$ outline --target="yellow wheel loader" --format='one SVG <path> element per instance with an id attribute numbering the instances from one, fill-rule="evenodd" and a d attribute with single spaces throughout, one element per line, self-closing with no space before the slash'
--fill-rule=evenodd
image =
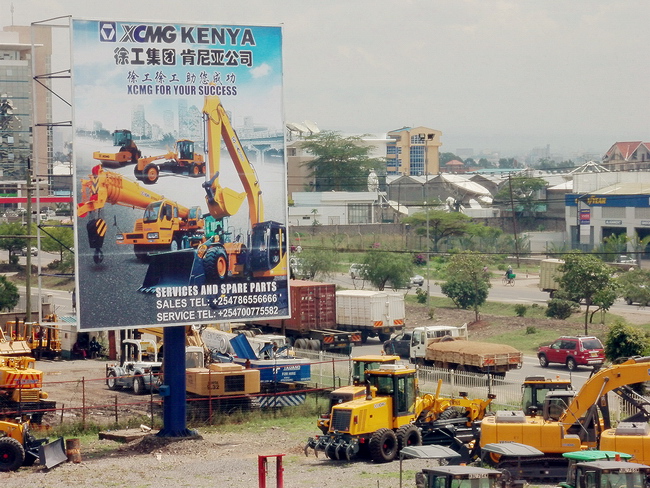
<path id="1" fill-rule="evenodd" d="M 31 433 L 28 421 L 18 422 L 0 421 L 0 471 L 14 471 L 23 466 L 32 466 L 37 460 L 48 469 L 67 460 L 67 456 L 63 447 L 63 437 L 53 442 L 48 444 L 48 438 L 36 439 Z"/>

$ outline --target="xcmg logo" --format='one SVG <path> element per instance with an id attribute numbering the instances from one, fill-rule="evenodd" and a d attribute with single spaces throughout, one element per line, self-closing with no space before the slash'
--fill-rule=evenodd
<path id="1" fill-rule="evenodd" d="M 172 43 L 176 40 L 177 35 L 175 27 L 170 25 L 164 26 L 140 25 L 130 26 L 132 25 L 122 25 L 124 32 L 124 34 L 120 40 L 120 42 L 154 43 Z"/>
<path id="2" fill-rule="evenodd" d="M 100 42 L 116 42 L 117 35 L 116 30 L 116 22 L 100 22 L 99 32 L 100 36 Z"/>

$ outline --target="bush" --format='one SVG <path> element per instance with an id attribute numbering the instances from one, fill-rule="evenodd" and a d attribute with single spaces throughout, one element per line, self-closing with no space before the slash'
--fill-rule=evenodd
<path id="1" fill-rule="evenodd" d="M 535 334 L 539 331 L 538 330 L 535 326 L 527 326 L 526 331 L 525 333 L 528 335 Z"/>
<path id="2" fill-rule="evenodd" d="M 427 292 L 421 288 L 417 288 L 415 293 L 416 295 L 416 299 L 418 303 L 423 304 L 427 302 Z"/>
<path id="3" fill-rule="evenodd" d="M 526 305 L 520 304 L 516 304 L 514 308 L 515 312 L 518 317 L 524 317 L 527 311 L 527 309 Z"/>
<path id="4" fill-rule="evenodd" d="M 548 317 L 559 319 L 566 319 L 570 317 L 572 313 L 580 311 L 580 305 L 577 303 L 572 301 L 554 298 L 554 299 L 549 300 L 547 309 L 545 315 Z"/>

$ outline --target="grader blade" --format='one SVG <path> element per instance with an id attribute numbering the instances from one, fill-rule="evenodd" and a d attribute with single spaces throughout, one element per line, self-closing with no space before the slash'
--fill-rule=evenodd
<path id="1" fill-rule="evenodd" d="M 194 285 L 202 285 L 205 281 L 203 264 L 194 249 L 184 249 L 182 250 L 158 253 L 149 255 L 149 266 L 142 285 L 138 290 L 143 293 L 155 293 L 156 288 L 161 287 L 187 286 Z"/>

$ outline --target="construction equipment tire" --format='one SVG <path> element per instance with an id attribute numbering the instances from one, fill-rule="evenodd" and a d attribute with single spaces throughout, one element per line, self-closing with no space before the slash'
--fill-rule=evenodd
<path id="1" fill-rule="evenodd" d="M 369 451 L 372 461 L 378 463 L 384 463 L 393 461 L 396 458 L 398 450 L 398 444 L 396 435 L 391 429 L 385 428 L 381 428 L 372 435 L 369 442 Z"/>
<path id="2" fill-rule="evenodd" d="M 159 169 L 156 164 L 150 163 L 144 169 L 143 174 L 143 178 L 142 180 L 144 184 L 154 184 L 158 181 L 159 175 Z"/>
<path id="3" fill-rule="evenodd" d="M 223 281 L 226 278 L 228 270 L 228 257 L 226 251 L 220 247 L 211 247 L 206 253 L 203 259 L 204 270 L 206 278 L 209 283 L 215 283 Z"/>
<path id="4" fill-rule="evenodd" d="M 145 387 L 144 380 L 142 376 L 137 376 L 134 378 L 133 385 L 133 390 L 134 394 L 139 395 L 141 395 L 145 393 Z"/>
<path id="5" fill-rule="evenodd" d="M 0 440 L 0 471 L 6 472 L 7 471 L 14 471 L 18 469 L 22 466 L 25 459 L 25 452 L 23 446 L 16 439 L 9 437 L 2 437 Z"/>
<path id="6" fill-rule="evenodd" d="M 117 377 L 116 372 L 112 371 L 110 372 L 109 372 L 106 379 L 106 383 L 109 389 L 114 391 L 119 390 L 123 388 L 117 384 Z"/>
<path id="7" fill-rule="evenodd" d="M 418 446 L 422 445 L 422 436 L 420 431 L 415 425 L 411 424 L 407 424 L 402 426 L 397 430 L 396 435 L 398 443 L 398 448 L 400 452 L 404 447 L 414 446 Z"/>
<path id="8" fill-rule="evenodd" d="M 457 418 L 461 417 L 461 413 L 457 410 L 453 408 L 447 408 L 447 409 L 440 413 L 440 414 L 436 420 L 448 420 Z"/>

